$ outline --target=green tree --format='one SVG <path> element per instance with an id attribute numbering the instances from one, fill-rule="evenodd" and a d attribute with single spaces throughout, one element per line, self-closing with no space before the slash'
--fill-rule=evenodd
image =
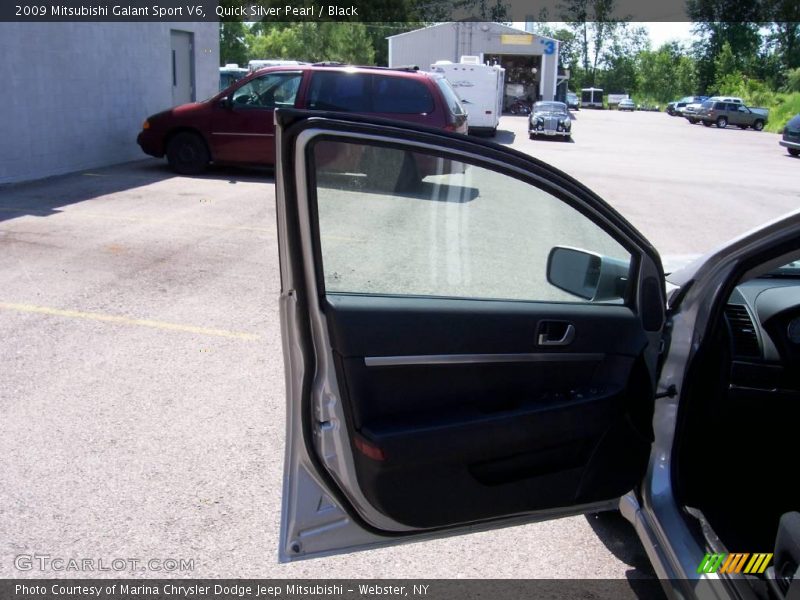
<path id="1" fill-rule="evenodd" d="M 741 59 L 735 56 L 729 42 L 725 41 L 720 51 L 714 61 L 714 89 L 716 94 L 734 94 L 744 77 L 741 67 Z"/>
<path id="2" fill-rule="evenodd" d="M 683 96 L 696 94 L 697 80 L 695 60 L 676 42 L 670 42 L 663 45 L 654 51 L 647 50 L 640 52 L 636 59 L 636 93 L 662 104 Z"/>
<path id="3" fill-rule="evenodd" d="M 247 36 L 250 58 L 291 59 L 311 62 L 332 61 L 359 64 L 373 64 L 376 55 L 364 23 L 318 21 L 320 22 L 297 22 L 263 25 L 258 28 L 259 33 L 252 33 Z"/>
<path id="4" fill-rule="evenodd" d="M 616 24 L 612 33 L 600 58 L 603 69 L 600 79 L 603 88 L 611 92 L 630 93 L 634 91 L 637 81 L 636 73 L 637 69 L 636 58 L 641 52 L 648 51 L 650 46 L 649 35 L 645 28 L 625 22 L 621 22 Z"/>
<path id="5" fill-rule="evenodd" d="M 623 21 L 615 17 L 615 0 L 563 0 L 561 18 L 567 23 L 577 39 L 585 83 L 594 85 L 596 83 L 598 70 L 604 63 L 608 55 L 606 51 L 622 27 Z"/>
<path id="6" fill-rule="evenodd" d="M 399 22 L 382 22 L 378 23 L 372 22 L 370 23 L 364 23 L 375 53 L 374 64 L 382 66 L 388 66 L 388 37 L 425 27 L 425 23 Z"/>
<path id="7" fill-rule="evenodd" d="M 230 63 L 236 63 L 241 66 L 246 64 L 248 60 L 248 51 L 246 39 L 249 30 L 245 23 L 237 21 L 220 22 L 220 66 Z"/>
<path id="8" fill-rule="evenodd" d="M 784 88 L 785 92 L 800 92 L 800 67 L 788 71 Z"/>
<path id="9" fill-rule="evenodd" d="M 697 60 L 699 85 L 702 91 L 712 91 L 717 79 L 716 61 L 727 41 L 740 66 L 756 64 L 759 50 L 761 46 L 760 23 L 769 20 L 769 12 L 766 4 L 776 0 L 768 0 L 764 2 L 743 2 L 739 0 L 687 0 L 687 13 L 692 21 L 696 22 L 694 32 L 698 39 L 694 46 L 694 50 Z"/>

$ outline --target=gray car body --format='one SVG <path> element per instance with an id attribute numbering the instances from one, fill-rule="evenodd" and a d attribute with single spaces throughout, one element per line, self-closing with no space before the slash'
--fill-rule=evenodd
<path id="1" fill-rule="evenodd" d="M 751 231 L 705 255 L 667 276 L 669 292 L 668 307 L 672 324 L 671 340 L 659 381 L 659 389 L 663 391 L 675 386 L 676 396 L 657 399 L 655 407 L 654 420 L 655 438 L 647 473 L 639 489 L 623 498 L 620 503 L 620 511 L 634 526 L 659 577 L 672 580 L 684 589 L 669 589 L 670 595 L 689 598 L 741 598 L 732 591 L 727 596 L 723 592 L 726 588 L 707 584 L 723 576 L 705 574 L 700 576 L 696 571 L 706 551 L 690 530 L 686 514 L 675 498 L 672 477 L 672 453 L 676 429 L 676 419 L 688 366 L 703 342 L 715 307 L 726 301 L 725 292 L 732 279 L 749 279 L 770 271 L 790 261 L 798 254 L 798 250 L 772 258 L 751 271 L 740 272 L 744 263 L 788 244 L 797 244 L 797 236 L 800 229 L 800 210 Z"/>
<path id="2" fill-rule="evenodd" d="M 731 102 L 719 101 L 707 101 L 695 112 L 690 116 L 695 120 L 703 122 L 707 124 L 719 124 L 721 119 L 726 119 L 727 125 L 735 125 L 743 128 L 752 127 L 761 129 L 768 119 L 768 110 L 761 108 L 753 108 Z"/>
<path id="3" fill-rule="evenodd" d="M 334 431 L 323 430 L 310 444 L 305 438 L 302 425 L 303 399 L 307 392 L 320 399 L 313 408 L 323 419 L 342 419 L 340 403 L 333 401 L 336 387 L 334 370 L 325 364 L 330 350 L 323 313 L 313 306 L 300 307 L 295 294 L 292 269 L 282 268 L 280 307 L 286 375 L 287 411 L 286 455 L 279 557 L 283 562 L 474 532 L 617 506 L 635 528 L 656 571 L 660 578 L 674 580 L 667 583 L 667 593 L 676 598 L 738 598 L 749 597 L 724 586 L 708 584 L 728 576 L 696 573 L 707 547 L 692 531 L 688 516 L 674 494 L 672 475 L 672 455 L 676 432 L 676 417 L 683 393 L 687 369 L 704 341 L 716 309 L 725 302 L 731 286 L 739 280 L 754 278 L 800 256 L 800 210 L 741 236 L 668 276 L 667 306 L 671 331 L 657 389 L 676 393 L 660 394 L 655 402 L 654 421 L 655 437 L 647 470 L 639 486 L 618 501 L 588 506 L 571 506 L 436 531 L 418 531 L 413 536 L 385 537 L 362 527 L 340 506 L 318 470 L 320 463 L 309 454 L 313 445 L 318 456 L 323 456 L 329 474 L 342 488 L 358 490 L 358 482 L 348 464 L 347 449 L 338 444 Z M 291 263 L 291 244 L 300 246 L 304 262 L 313 261 L 305 180 L 304 146 L 324 131 L 307 130 L 300 135 L 293 156 L 294 179 L 302 240 L 290 239 L 282 152 L 278 157 L 276 173 L 279 255 L 283 266 Z M 301 324 L 309 317 L 319 363 L 311 392 L 303 390 L 304 350 Z M 353 506 L 378 528 L 401 530 L 370 508 L 364 498 L 356 494 L 349 499 Z M 316 297 L 315 278 L 307 271 L 304 278 L 311 299 Z M 375 137 L 376 141 L 398 142 L 400 134 Z M 278 128 L 278 148 L 282 146 L 282 129 Z M 760 265 L 746 272 L 746 264 Z"/>
<path id="4" fill-rule="evenodd" d="M 780 145 L 786 148 L 789 153 L 794 156 L 800 156 L 800 113 L 791 119 L 784 128 L 782 138 L 779 142 Z"/>
<path id="5" fill-rule="evenodd" d="M 548 136 L 560 136 L 566 138 L 571 138 L 571 120 L 567 105 L 561 102 L 551 101 L 539 102 L 534 104 L 530 115 L 528 129 L 530 137 L 541 135 Z M 562 128 L 561 123 L 566 123 Z"/>

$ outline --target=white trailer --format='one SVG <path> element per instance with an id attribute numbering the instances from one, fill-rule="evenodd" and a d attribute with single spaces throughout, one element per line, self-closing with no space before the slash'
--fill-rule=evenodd
<path id="1" fill-rule="evenodd" d="M 448 61 L 438 61 L 431 66 L 431 71 L 442 74 L 451 84 L 461 100 L 467 113 L 467 119 L 470 133 L 485 132 L 493 136 L 496 132 L 502 111 L 505 75 L 505 69 L 497 65 L 481 65 L 477 56 L 462 56 L 459 64 Z"/>

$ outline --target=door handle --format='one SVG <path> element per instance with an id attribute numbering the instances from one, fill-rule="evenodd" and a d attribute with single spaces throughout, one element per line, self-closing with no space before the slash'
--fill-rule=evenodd
<path id="1" fill-rule="evenodd" d="M 539 323 L 538 329 L 537 342 L 539 346 L 566 346 L 574 341 L 576 332 L 573 324 L 562 321 L 544 321 Z"/>

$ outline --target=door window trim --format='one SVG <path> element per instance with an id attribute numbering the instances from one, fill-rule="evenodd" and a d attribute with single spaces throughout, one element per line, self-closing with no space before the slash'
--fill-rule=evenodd
<path id="1" fill-rule="evenodd" d="M 316 179 L 316 170 L 313 151 L 316 143 L 324 141 L 342 141 L 342 137 L 363 145 L 402 150 L 414 149 L 432 154 L 436 157 L 461 162 L 508 176 L 551 195 L 588 219 L 610 237 L 630 254 L 629 285 L 621 305 L 630 308 L 638 313 L 637 299 L 639 295 L 638 283 L 640 267 L 640 255 L 646 253 L 645 249 L 620 239 L 614 224 L 592 206 L 582 201 L 577 194 L 571 192 L 547 179 L 544 174 L 534 175 L 521 168 L 512 167 L 498 158 L 487 157 L 464 151 L 448 149 L 444 151 L 435 144 L 408 139 L 389 141 L 377 134 L 365 134 L 348 131 L 335 131 L 310 127 L 297 135 L 298 152 L 295 161 L 303 154 L 305 166 L 302 170 L 305 175 L 304 182 L 300 177 L 300 169 L 295 169 L 296 187 L 299 197 L 304 198 L 309 210 L 308 217 L 311 234 L 310 247 L 312 251 L 316 290 L 320 299 L 324 302 L 327 292 L 324 279 L 324 262 L 322 254 Z M 582 301 L 548 301 L 529 299 L 470 297 L 337 291 L 330 294 L 370 297 L 387 297 L 490 302 L 546 303 L 587 306 L 593 303 Z M 535 168 L 555 169 L 542 163 Z"/>
<path id="2" fill-rule="evenodd" d="M 300 70 L 294 70 L 290 71 L 277 71 L 263 74 L 257 77 L 250 79 L 233 89 L 225 98 L 230 103 L 230 107 L 232 111 L 247 110 L 259 110 L 263 111 L 268 110 L 273 111 L 282 108 L 289 108 L 282 106 L 278 107 L 274 106 L 270 107 L 246 105 L 237 105 L 233 102 L 234 94 L 247 85 L 271 75 L 300 75 L 300 80 L 295 95 L 295 99 L 292 108 L 297 107 L 301 89 L 303 84 L 303 77 L 304 71 Z"/>

